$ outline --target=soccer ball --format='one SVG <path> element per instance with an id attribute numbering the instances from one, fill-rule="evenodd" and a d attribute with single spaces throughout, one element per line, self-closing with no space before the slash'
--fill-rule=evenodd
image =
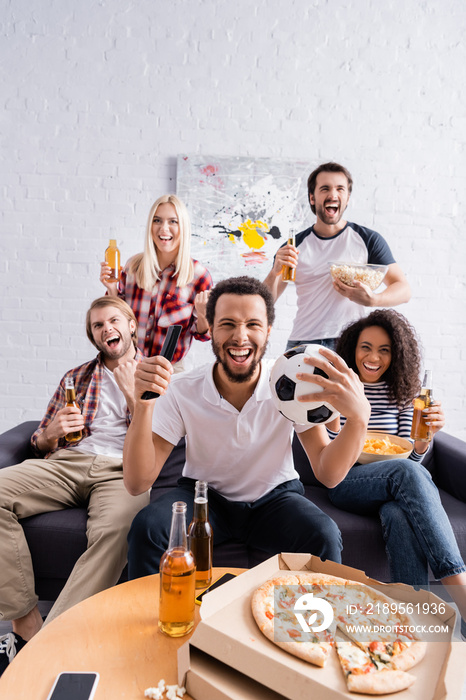
<path id="1" fill-rule="evenodd" d="M 313 373 L 328 378 L 327 374 L 320 369 L 304 362 L 304 357 L 310 357 L 320 355 L 319 350 L 321 346 L 316 344 L 296 346 L 279 357 L 272 368 L 269 381 L 272 398 L 273 402 L 283 416 L 294 423 L 302 425 L 308 425 L 325 424 L 340 414 L 331 405 L 325 402 L 298 402 L 297 397 L 307 394 L 323 391 L 319 385 L 296 379 L 296 374 L 300 372 Z"/>

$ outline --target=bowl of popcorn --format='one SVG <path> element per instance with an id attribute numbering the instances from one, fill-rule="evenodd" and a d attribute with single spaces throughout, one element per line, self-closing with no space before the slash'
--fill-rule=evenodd
<path id="1" fill-rule="evenodd" d="M 372 291 L 378 288 L 384 279 L 388 266 L 371 264 L 346 262 L 330 262 L 330 272 L 333 279 L 337 279 L 349 286 L 354 287 L 357 280 L 369 286 Z"/>
<path id="2" fill-rule="evenodd" d="M 413 445 L 408 439 L 382 432 L 372 431 L 368 430 L 363 450 L 358 459 L 358 463 L 365 464 L 373 462 L 401 458 L 408 458 L 413 449 Z"/>

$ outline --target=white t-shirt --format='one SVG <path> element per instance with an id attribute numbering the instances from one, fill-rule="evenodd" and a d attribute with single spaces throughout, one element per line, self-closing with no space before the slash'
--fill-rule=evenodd
<path id="1" fill-rule="evenodd" d="M 367 315 L 371 309 L 351 301 L 337 292 L 333 287 L 329 263 L 338 261 L 389 265 L 395 261 L 388 245 L 381 235 L 371 230 L 348 221 L 344 229 L 331 238 L 324 238 L 315 233 L 312 227 L 298 234 L 296 238 L 296 245 L 299 251 L 298 264 L 296 270 L 297 312 L 289 340 L 309 340 L 338 337 L 345 326 Z"/>
<path id="2" fill-rule="evenodd" d="M 99 396 L 97 410 L 91 426 L 91 434 L 80 441 L 76 446 L 67 448 L 86 453 L 104 455 L 115 457 L 123 457 L 123 446 L 127 430 L 126 416 L 127 402 L 112 373 L 107 367 L 103 366 L 103 372 L 101 388 Z"/>
<path id="3" fill-rule="evenodd" d="M 280 484 L 299 477 L 294 467 L 292 452 L 293 424 L 281 415 L 272 402 L 269 386 L 269 370 L 274 361 L 262 360 L 261 374 L 253 395 L 245 404 L 240 412 L 220 395 L 213 380 L 213 363 L 173 377 L 167 393 L 155 402 L 152 426 L 154 432 L 175 446 L 182 437 L 186 435 L 186 461 L 182 475 L 197 480 L 206 480 L 212 488 L 229 500 L 235 501 L 254 502 Z M 309 426 L 295 426 L 298 433 L 307 430 Z"/>

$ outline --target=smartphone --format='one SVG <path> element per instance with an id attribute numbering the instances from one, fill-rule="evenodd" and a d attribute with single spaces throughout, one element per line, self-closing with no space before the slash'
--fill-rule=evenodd
<path id="1" fill-rule="evenodd" d="M 66 672 L 58 674 L 47 700 L 91 700 L 94 696 L 99 678 L 99 673 L 76 672 L 74 673 Z"/>
<path id="2" fill-rule="evenodd" d="M 173 357 L 180 334 L 182 329 L 182 325 L 173 325 L 168 327 L 167 333 L 160 354 L 171 362 Z M 142 395 L 142 400 L 149 400 L 160 396 L 157 392 L 145 391 Z"/>
<path id="3" fill-rule="evenodd" d="M 204 596 L 211 591 L 223 584 L 235 577 L 238 574 L 229 573 L 225 573 L 217 579 L 206 589 L 196 596 L 195 600 L 196 604 L 200 605 Z"/>

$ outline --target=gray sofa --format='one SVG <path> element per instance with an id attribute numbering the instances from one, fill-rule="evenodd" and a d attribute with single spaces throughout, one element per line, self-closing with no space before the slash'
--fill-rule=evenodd
<path id="1" fill-rule="evenodd" d="M 32 556 L 36 580 L 36 592 L 41 600 L 55 600 L 71 571 L 75 562 L 86 547 L 85 527 L 86 523 L 86 510 L 76 508 L 32 516 L 22 521 Z M 328 499 L 327 490 L 315 479 L 306 456 L 299 442 L 296 438 L 293 445 L 295 464 L 305 486 L 306 496 L 336 521 L 341 531 L 344 545 L 343 563 L 365 571 L 368 575 L 383 581 L 388 581 L 388 568 L 380 524 L 378 518 L 348 513 L 334 507 Z M 442 501 L 450 519 L 463 556 L 466 560 L 466 443 L 445 433 L 439 433 L 424 461 L 440 491 Z M 29 439 L 39 423 L 30 420 L 0 435 L 0 468 L 21 462 L 31 456 Z M 261 551 L 248 549 L 235 541 L 214 547 L 214 565 L 250 568 L 267 558 L 269 554 Z M 155 501 L 161 494 L 174 487 L 181 473 L 184 461 L 184 442 L 182 441 L 173 451 L 152 489 L 151 500 Z"/>

